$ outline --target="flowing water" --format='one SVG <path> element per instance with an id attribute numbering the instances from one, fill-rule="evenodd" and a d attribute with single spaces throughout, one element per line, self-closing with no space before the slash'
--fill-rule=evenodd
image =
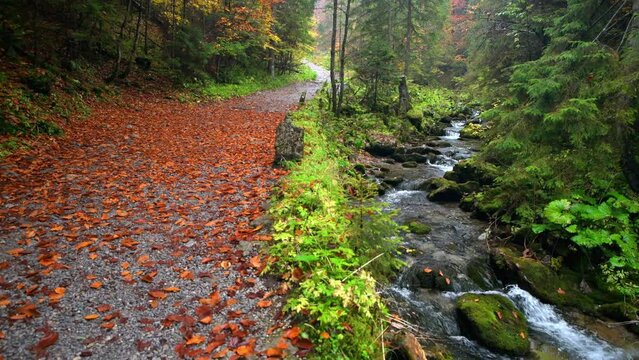
<path id="1" fill-rule="evenodd" d="M 465 125 L 465 121 L 453 121 L 435 144 L 442 154 L 428 163 L 409 169 L 388 160 L 380 160 L 380 167 L 393 174 L 398 174 L 405 180 L 380 198 L 392 209 L 400 210 L 397 221 L 401 223 L 417 219 L 430 225 L 433 231 L 426 235 L 405 234 L 404 245 L 409 251 L 406 256 L 407 267 L 394 283 L 383 292 L 391 310 L 422 329 L 425 336 L 444 344 L 456 359 L 510 359 L 502 355 L 495 354 L 463 336 L 457 324 L 454 305 L 456 297 L 466 292 L 481 292 L 498 293 L 508 297 L 528 318 L 533 351 L 530 358 L 549 359 L 628 359 L 639 358 L 635 336 L 620 328 L 608 334 L 607 339 L 614 345 L 599 338 L 594 332 L 571 324 L 570 316 L 549 305 L 544 304 L 527 292 L 515 286 L 504 287 L 495 277 L 488 263 L 488 242 L 487 223 L 474 219 L 459 209 L 458 204 L 435 203 L 428 200 L 425 192 L 416 190 L 417 186 L 429 178 L 440 177 L 460 160 L 470 157 L 477 146 L 477 142 L 460 139 L 460 131 Z M 448 292 L 420 288 L 412 283 L 416 271 L 422 271 L 425 267 L 440 270 L 451 280 L 452 291 Z M 474 121 L 480 116 L 475 112 Z M 591 318 L 585 323 L 597 321 Z M 432 345 L 425 341 L 424 346 Z"/>

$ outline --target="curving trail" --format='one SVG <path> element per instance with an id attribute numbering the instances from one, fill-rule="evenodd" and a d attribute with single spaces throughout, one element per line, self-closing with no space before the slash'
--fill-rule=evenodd
<path id="1" fill-rule="evenodd" d="M 273 279 L 257 276 L 266 261 L 257 254 L 262 243 L 270 239 L 254 221 L 262 216 L 273 186 L 283 172 L 273 168 L 275 130 L 288 108 L 296 104 L 302 90 L 312 94 L 321 86 L 320 82 L 299 84 L 217 104 L 184 104 L 155 95 L 124 94 L 117 103 L 94 103 L 90 119 L 73 122 L 66 130 L 67 135 L 34 150 L 19 153 L 0 162 L 0 354 L 9 359 L 49 358 L 54 359 L 93 358 L 99 359 L 196 358 L 235 358 L 269 354 L 277 357 L 298 350 L 291 345 L 286 350 L 274 330 L 287 325 L 278 314 L 286 289 Z"/>

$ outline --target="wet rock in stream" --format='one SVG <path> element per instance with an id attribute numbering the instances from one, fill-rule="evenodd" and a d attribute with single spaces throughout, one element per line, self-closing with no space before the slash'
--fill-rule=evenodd
<path id="1" fill-rule="evenodd" d="M 514 356 L 523 356 L 529 353 L 531 344 L 529 339 L 527 322 L 525 317 L 514 305 L 509 299 L 504 296 L 495 294 L 477 294 L 469 293 L 458 297 L 456 304 L 459 324 L 463 334 L 478 341 L 483 345 L 492 350 Z"/>

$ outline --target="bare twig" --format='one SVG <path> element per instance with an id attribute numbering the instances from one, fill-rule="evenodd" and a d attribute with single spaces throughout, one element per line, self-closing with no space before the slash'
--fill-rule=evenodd
<path id="1" fill-rule="evenodd" d="M 342 282 L 346 281 L 349 278 L 358 272 L 378 258 L 385 254 L 386 253 L 381 253 L 375 257 L 364 264 L 357 269 L 352 272 L 342 280 Z"/>

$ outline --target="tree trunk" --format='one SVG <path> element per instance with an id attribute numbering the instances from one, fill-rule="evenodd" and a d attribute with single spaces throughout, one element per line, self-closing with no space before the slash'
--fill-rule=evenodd
<path id="1" fill-rule="evenodd" d="M 146 5 L 145 23 L 144 34 L 144 40 L 145 38 L 144 45 L 144 55 L 147 56 L 148 54 L 148 27 L 150 15 L 151 0 L 147 0 Z"/>
<path id="2" fill-rule="evenodd" d="M 342 108 L 344 91 L 345 89 L 345 69 L 346 47 L 348 37 L 351 0 L 347 0 L 346 12 L 345 13 L 344 28 L 343 39 L 341 44 L 340 55 L 340 80 L 339 99 L 337 107 L 336 115 L 340 116 Z"/>
<path id="3" fill-rule="evenodd" d="M 335 60 L 336 52 L 337 30 L 337 20 L 339 0 L 333 0 L 333 13 L 332 32 L 331 41 L 330 64 L 330 71 L 331 91 L 332 89 L 331 98 L 331 110 L 335 113 L 337 106 L 337 87 L 335 75 Z"/>
<path id="4" fill-rule="evenodd" d="M 121 25 L 118 38 L 117 47 L 117 58 L 115 63 L 114 68 L 110 76 L 105 81 L 110 82 L 116 79 L 120 71 L 121 64 L 122 58 L 122 46 L 124 34 L 124 31 L 129 19 L 129 15 L 131 11 L 132 4 L 132 0 L 128 0 L 127 9 L 126 13 Z"/>
<path id="5" fill-rule="evenodd" d="M 405 115 L 411 107 L 410 100 L 410 95 L 408 89 L 407 80 L 406 76 L 402 76 L 400 81 L 399 90 L 399 102 L 398 113 L 401 115 Z"/>
<path id="6" fill-rule="evenodd" d="M 406 43 L 404 55 L 404 71 L 403 73 L 404 77 L 408 78 L 411 61 L 411 46 L 412 46 L 411 42 L 414 28 L 413 23 L 413 0 L 406 0 L 407 4 L 407 11 L 406 34 Z"/>
<path id="7" fill-rule="evenodd" d="M 139 38 L 140 29 L 142 14 L 142 10 L 140 7 L 138 14 L 135 32 L 134 39 L 131 50 L 127 65 L 125 70 L 121 76 L 121 78 L 125 78 L 130 73 L 132 66 L 133 61 L 136 55 L 137 50 L 137 46 Z"/>

